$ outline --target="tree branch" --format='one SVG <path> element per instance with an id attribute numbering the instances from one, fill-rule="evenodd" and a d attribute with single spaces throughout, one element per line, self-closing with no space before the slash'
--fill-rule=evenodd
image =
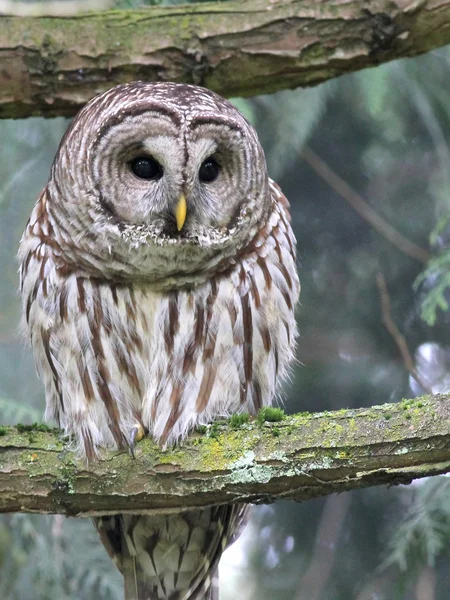
<path id="1" fill-rule="evenodd" d="M 336 76 L 398 58 L 417 55 L 450 42 L 450 0 L 311 0 L 240 0 L 234 2 L 94 13 L 68 17 L 24 17 L 4 16 L 0 20 L 0 118 L 12 117 L 72 115 L 94 95 L 118 83 L 135 79 L 185 81 L 207 86 L 225 96 L 243 96 L 320 83 Z"/>
<path id="2" fill-rule="evenodd" d="M 161 451 L 149 438 L 138 444 L 135 460 L 125 452 L 105 453 L 102 458 L 87 465 L 66 448 L 56 432 L 19 431 L 15 428 L 2 428 L 0 439 L 0 512 L 50 512 L 81 516 L 88 516 L 118 512 L 165 512 L 230 502 L 271 502 L 279 498 L 302 500 L 371 485 L 407 483 L 416 478 L 450 471 L 450 396 L 429 396 L 365 409 L 312 414 L 299 414 L 276 423 L 251 422 L 234 429 L 228 424 L 212 425 L 207 433 L 195 433 L 179 447 Z"/>

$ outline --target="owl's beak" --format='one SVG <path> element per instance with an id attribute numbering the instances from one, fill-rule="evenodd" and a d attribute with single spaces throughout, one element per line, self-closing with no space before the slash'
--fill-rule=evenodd
<path id="1" fill-rule="evenodd" d="M 175 209 L 175 215 L 178 232 L 182 229 L 186 219 L 187 209 L 187 205 L 185 195 L 186 194 L 182 193 L 178 201 L 177 205 Z"/>

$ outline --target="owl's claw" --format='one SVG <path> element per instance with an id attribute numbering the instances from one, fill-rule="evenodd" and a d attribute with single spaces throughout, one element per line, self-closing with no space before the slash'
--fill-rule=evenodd
<path id="1" fill-rule="evenodd" d="M 145 432 L 141 424 L 137 423 L 131 428 L 128 440 L 129 448 L 131 454 L 134 459 L 135 457 L 135 444 L 144 438 Z"/>

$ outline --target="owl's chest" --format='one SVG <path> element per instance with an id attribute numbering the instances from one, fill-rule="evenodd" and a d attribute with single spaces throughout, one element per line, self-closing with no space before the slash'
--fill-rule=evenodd
<path id="1" fill-rule="evenodd" d="M 190 291 L 174 291 L 162 294 L 142 286 L 135 286 L 124 293 L 130 298 L 116 308 L 121 312 L 121 323 L 115 333 L 123 339 L 128 329 L 130 351 L 139 352 L 147 365 L 147 371 L 152 373 L 150 385 L 170 374 L 183 382 L 191 377 L 200 378 L 205 369 L 210 365 L 217 371 L 230 369 L 230 360 L 245 371 L 248 382 L 252 379 L 255 364 L 262 362 L 271 349 L 281 351 L 283 345 L 289 346 L 291 342 L 289 338 L 289 309 L 279 290 L 262 288 L 257 290 L 255 280 L 245 281 L 243 275 L 235 277 L 217 277 Z"/>
<path id="2" fill-rule="evenodd" d="M 241 410 L 256 413 L 260 407 L 271 403 L 279 379 L 292 357 L 296 331 L 293 309 L 298 293 L 298 286 L 278 283 L 274 276 L 269 286 L 266 272 L 255 263 L 251 269 L 242 267 L 221 277 L 217 277 L 190 291 L 175 291 L 163 294 L 154 293 L 145 287 L 133 287 L 134 299 L 132 325 L 137 345 L 132 351 L 136 357 L 134 361 L 145 388 L 146 405 L 150 407 L 150 420 L 155 420 L 163 408 L 168 412 L 162 422 L 171 422 L 170 415 L 180 418 L 180 411 L 195 415 L 202 415 L 207 419 Z"/>

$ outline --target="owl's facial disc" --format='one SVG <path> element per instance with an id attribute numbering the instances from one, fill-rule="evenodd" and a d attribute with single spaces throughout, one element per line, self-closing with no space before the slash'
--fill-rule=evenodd
<path id="1" fill-rule="evenodd" d="M 161 244 L 193 244 L 201 247 L 227 243 L 238 227 L 243 236 L 249 234 L 266 211 L 267 172 L 263 153 L 253 129 L 231 104 L 222 99 L 209 99 L 203 104 L 198 102 L 199 94 L 189 86 L 182 86 L 184 97 L 174 96 L 173 102 L 153 104 L 151 98 L 128 105 L 126 110 L 111 113 L 98 130 L 91 146 L 89 167 L 100 210 L 104 213 L 109 225 L 114 225 L 129 238 L 137 239 L 142 243 L 152 240 Z"/>
<path id="2" fill-rule="evenodd" d="M 251 242 L 263 227 L 271 210 L 273 201 L 263 151 L 253 128 L 230 102 L 205 89 L 185 84 L 135 82 L 118 86 L 92 99 L 72 122 L 61 143 L 54 162 L 48 187 L 50 196 L 61 200 L 49 205 L 55 223 L 64 223 L 80 248 L 88 247 L 93 234 L 101 241 L 101 260 L 87 270 L 96 274 L 111 273 L 122 279 L 128 265 L 129 273 L 149 281 L 171 277 L 171 282 L 182 275 L 213 272 L 217 264 L 224 265 Z M 83 160 L 74 161 L 73 156 L 82 156 Z"/>
<path id="3" fill-rule="evenodd" d="M 149 234 L 162 240 L 190 241 L 226 234 L 234 224 L 248 195 L 251 177 L 251 170 L 244 142 L 244 134 L 239 127 L 231 128 L 225 123 L 190 122 L 180 129 L 164 116 L 145 113 L 136 117 L 130 115 L 114 126 L 109 134 L 102 138 L 95 154 L 102 158 L 93 161 L 93 172 L 100 195 L 100 204 L 107 209 L 109 217 L 121 227 L 147 229 Z"/>

